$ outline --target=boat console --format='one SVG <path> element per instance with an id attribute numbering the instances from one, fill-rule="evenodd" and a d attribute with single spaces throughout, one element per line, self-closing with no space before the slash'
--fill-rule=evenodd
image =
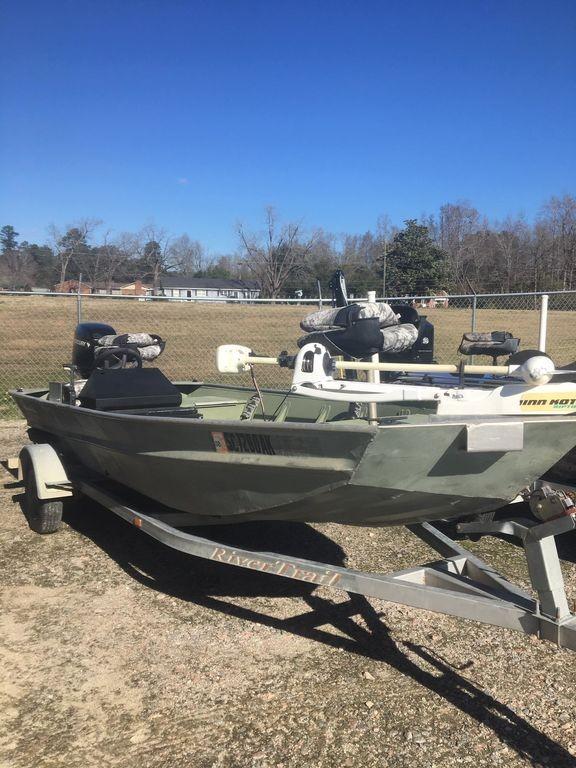
<path id="1" fill-rule="evenodd" d="M 139 412 L 143 410 L 180 408 L 182 400 L 181 391 L 157 368 L 142 368 L 143 360 L 153 360 L 161 354 L 166 344 L 157 334 L 139 333 L 117 334 L 113 327 L 99 323 L 80 323 L 75 330 L 71 370 L 71 381 L 68 387 L 68 401 L 93 410 L 108 411 L 118 410 Z"/>
<path id="2" fill-rule="evenodd" d="M 144 368 L 139 367 L 120 369 L 95 369 L 89 377 L 77 397 L 81 406 L 102 411 L 152 409 L 160 408 L 164 409 L 179 408 L 182 401 L 182 395 L 175 385 L 157 368 Z"/>

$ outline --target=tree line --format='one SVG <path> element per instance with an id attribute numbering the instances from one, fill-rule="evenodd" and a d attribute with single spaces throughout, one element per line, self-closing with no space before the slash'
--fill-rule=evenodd
<path id="1" fill-rule="evenodd" d="M 373 230 L 360 234 L 334 234 L 321 229 L 307 229 L 299 222 L 281 222 L 273 208 L 266 208 L 262 230 L 253 232 L 240 225 L 236 229 L 238 247 L 234 253 L 209 256 L 203 244 L 186 234 L 175 236 L 160 227 L 149 225 L 137 232 L 113 233 L 100 220 L 85 218 L 64 228 L 50 225 L 46 242 L 41 245 L 19 240 L 19 234 L 11 224 L 0 229 L 0 287 L 12 290 L 28 289 L 33 286 L 48 288 L 81 278 L 93 289 L 111 292 L 113 285 L 138 279 L 151 285 L 154 294 L 162 293 L 162 275 L 170 274 L 191 277 L 231 278 L 258 282 L 264 297 L 317 296 L 319 282 L 325 291 L 330 276 L 337 267 L 345 271 L 350 292 L 358 296 L 371 289 L 389 296 L 430 294 L 442 289 L 452 293 L 489 293 L 576 289 L 576 198 L 567 194 L 548 199 L 530 224 L 520 215 L 492 223 L 468 202 L 447 203 L 435 214 L 423 214 L 396 227 L 385 214 L 379 218 Z"/>

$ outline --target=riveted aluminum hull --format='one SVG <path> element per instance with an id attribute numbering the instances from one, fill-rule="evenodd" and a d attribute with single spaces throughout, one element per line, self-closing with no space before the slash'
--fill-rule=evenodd
<path id="1" fill-rule="evenodd" d="M 514 498 L 521 488 L 538 478 L 576 444 L 576 417 L 508 417 L 509 422 L 524 422 L 524 449 L 516 451 L 471 453 L 466 450 L 466 424 L 473 420 L 464 417 L 458 420 L 423 415 L 387 420 L 377 427 L 360 420 L 325 423 L 311 423 L 198 419 L 102 412 L 51 402 L 34 393 L 16 392 L 12 394 L 31 427 L 60 451 L 66 465 L 76 464 L 97 476 L 115 481 L 162 505 L 173 524 L 194 524 L 268 519 L 372 525 L 390 525 L 461 516 L 495 509 Z"/>

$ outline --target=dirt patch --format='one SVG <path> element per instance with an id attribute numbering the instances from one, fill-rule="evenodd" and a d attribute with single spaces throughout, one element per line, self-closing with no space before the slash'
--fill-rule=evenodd
<path id="1" fill-rule="evenodd" d="M 188 557 L 163 547 L 96 505 L 85 502 L 68 511 L 62 532 L 42 538 L 27 529 L 18 501 L 22 490 L 3 472 L 0 493 L 1 598 L 0 649 L 3 677 L 0 695 L 0 765 L 8 768 L 118 766 L 125 768 L 297 768 L 304 766 L 384 766 L 424 768 L 452 766 L 576 766 L 576 731 L 573 718 L 576 669 L 573 654 L 519 634 L 359 597 L 352 597 Z M 253 546 L 292 552 L 366 569 L 389 570 L 430 559 L 432 553 L 407 531 L 279 524 L 258 529 Z M 521 583 L 526 580 L 521 551 L 512 544 L 487 539 L 473 547 Z M 1 458 L 17 453 L 26 436 L 21 422 L 4 422 L 0 428 Z M 567 536 L 561 543 L 570 598 L 576 598 L 576 538 Z"/>

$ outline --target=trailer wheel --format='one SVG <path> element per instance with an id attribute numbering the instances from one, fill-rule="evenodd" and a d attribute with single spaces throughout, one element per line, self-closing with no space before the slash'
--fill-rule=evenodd
<path id="1" fill-rule="evenodd" d="M 24 479 L 25 495 L 23 505 L 24 514 L 30 528 L 37 533 L 42 534 L 54 533 L 60 529 L 62 520 L 63 508 L 63 502 L 57 499 L 47 500 L 38 499 L 36 480 L 33 464 L 26 452 L 22 457 L 22 470 Z"/>

